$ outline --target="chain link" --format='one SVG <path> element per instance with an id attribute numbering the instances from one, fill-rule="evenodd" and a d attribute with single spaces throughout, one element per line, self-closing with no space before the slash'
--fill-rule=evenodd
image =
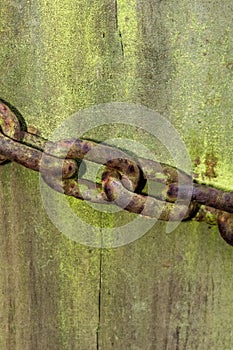
<path id="1" fill-rule="evenodd" d="M 28 168 L 39 172 L 48 186 L 59 192 L 79 199 L 102 204 L 114 204 L 130 212 L 167 221 L 172 220 L 176 221 L 189 219 L 217 224 L 221 235 L 228 244 L 233 245 L 233 193 L 220 190 L 194 181 L 192 189 L 185 183 L 190 183 L 190 177 L 184 172 L 169 165 L 142 158 L 132 159 L 122 150 L 88 140 L 78 139 L 61 140 L 56 142 L 49 141 L 40 136 L 33 127 L 27 129 L 25 124 L 5 101 L 0 103 L 0 164 L 4 164 L 10 161 L 16 162 Z M 93 162 L 105 166 L 100 180 L 95 183 L 78 175 L 80 164 L 82 160 Z M 152 181 L 157 184 L 162 184 L 163 190 L 147 196 L 145 189 L 148 180 Z M 191 201 L 189 205 L 175 204 L 179 190 L 179 198 L 186 199 L 191 190 Z M 182 187 L 178 183 L 178 179 L 183 183 Z"/>

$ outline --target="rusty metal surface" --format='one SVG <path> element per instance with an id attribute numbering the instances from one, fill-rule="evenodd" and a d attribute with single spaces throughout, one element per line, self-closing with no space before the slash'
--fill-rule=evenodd
<path id="1" fill-rule="evenodd" d="M 218 224 L 220 234 L 227 243 L 233 246 L 233 193 L 220 190 L 194 181 L 192 187 L 178 184 L 178 178 L 182 180 L 183 185 L 190 182 L 190 177 L 182 171 L 171 166 L 146 159 L 128 159 L 126 154 L 122 150 L 88 140 L 74 139 L 52 142 L 43 138 L 32 127 L 25 131 L 15 113 L 4 103 L 0 101 L 0 164 L 4 164 L 9 161 L 13 161 L 40 173 L 47 185 L 59 192 L 80 199 L 102 204 L 113 203 L 125 210 L 149 217 L 154 217 L 165 221 L 170 220 L 177 221 L 181 219 L 188 220 L 206 221 L 212 224 Z M 78 176 L 79 165 L 81 159 L 100 164 L 105 166 L 100 180 L 95 183 Z M 159 191 L 152 196 L 147 194 L 145 189 L 148 180 L 164 184 L 163 190 Z M 176 204 L 178 193 L 181 199 L 185 199 L 191 193 L 191 201 L 189 205 Z M 85 186 L 85 190 L 80 191 L 80 185 Z"/>

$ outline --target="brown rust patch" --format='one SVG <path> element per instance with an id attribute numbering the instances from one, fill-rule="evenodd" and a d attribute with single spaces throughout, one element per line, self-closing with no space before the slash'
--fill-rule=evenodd
<path id="1" fill-rule="evenodd" d="M 228 69 L 233 71 L 233 61 L 229 61 L 229 62 L 224 63 L 224 66 Z"/>
<path id="2" fill-rule="evenodd" d="M 101 177 L 102 181 L 103 182 L 104 182 L 108 180 L 110 173 L 110 172 L 106 170 L 106 172 L 105 170 L 102 174 L 102 179 Z"/>
<path id="3" fill-rule="evenodd" d="M 135 196 L 130 203 L 125 207 L 126 210 L 131 211 L 132 211 L 132 208 L 134 213 L 139 214 L 143 212 L 141 211 L 143 211 L 145 207 L 145 203 L 142 203 L 138 201 L 138 203 L 135 199 L 137 198 Z"/>
<path id="4" fill-rule="evenodd" d="M 112 187 L 109 181 L 107 182 L 105 182 L 103 186 L 103 188 L 108 200 L 111 202 L 114 201 L 114 195 Z"/>
<path id="5" fill-rule="evenodd" d="M 198 167 L 201 163 L 200 157 L 198 155 L 193 161 L 193 168 L 194 166 L 193 176 L 196 180 L 197 179 L 199 178 L 198 169 L 197 169 Z"/>
<path id="6" fill-rule="evenodd" d="M 21 126 L 19 121 L 17 117 L 16 116 L 7 105 L 2 102 L 0 102 L 0 124 L 2 132 L 7 136 L 18 141 L 22 140 L 21 139 Z"/>
<path id="7" fill-rule="evenodd" d="M 218 221 L 218 227 L 221 235 L 224 240 L 229 244 L 233 246 L 233 214 L 230 214 L 226 212 L 222 212 L 219 216 Z"/>
<path id="8" fill-rule="evenodd" d="M 210 179 L 218 177 L 217 176 L 216 172 L 216 168 L 218 160 L 218 159 L 215 155 L 211 154 L 208 154 L 207 153 L 205 162 L 206 170 L 204 174 L 204 175 Z"/>

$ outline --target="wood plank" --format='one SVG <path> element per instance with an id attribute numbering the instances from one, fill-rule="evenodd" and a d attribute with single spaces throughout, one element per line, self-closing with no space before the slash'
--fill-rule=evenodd
<path id="1" fill-rule="evenodd" d="M 4 349 L 123 349 L 230 349 L 232 345 L 232 250 L 220 237 L 216 228 L 204 224 L 185 222 L 169 235 L 165 234 L 165 224 L 159 223 L 140 239 L 125 246 L 101 251 L 79 245 L 61 234 L 50 221 L 43 207 L 38 184 L 38 175 L 13 164 L 0 167 L 0 237 L 1 241 L 0 298 L 0 346 Z M 38 127 L 46 138 L 63 121 L 74 112 L 103 102 L 122 101 L 143 104 L 159 112 L 176 127 L 188 149 L 196 175 L 201 180 L 232 190 L 232 75 L 232 1 L 194 1 L 185 0 L 165 2 L 155 0 L 105 1 L 64 1 L 20 4 L 2 0 L 0 31 L 1 42 L 0 55 L 3 69 L 1 82 L 2 96 L 18 108 L 28 123 Z M 124 135 L 143 143 L 159 158 L 160 148 L 142 133 L 137 136 L 123 125 L 122 129 L 108 127 L 90 132 L 88 136 L 101 140 Z M 82 210 L 82 217 L 93 222 L 96 234 L 101 234 L 101 228 L 123 225 L 129 220 L 126 214 L 117 222 L 104 213 L 96 213 L 82 203 L 76 204 L 70 203 L 77 214 Z M 140 117 L 142 128 L 145 119 Z"/>
<path id="2" fill-rule="evenodd" d="M 38 183 L 38 174 L 14 164 L 10 164 L 0 168 L 1 174 L 0 208 L 1 218 L 0 222 L 1 244 L 1 276 L 0 280 L 1 290 L 1 308 L 0 343 L 2 349 L 96 349 L 96 331 L 98 327 L 99 307 L 98 309 L 100 256 L 98 251 L 78 244 L 72 241 L 60 233 L 50 221 L 42 203 Z"/>
<path id="3" fill-rule="evenodd" d="M 175 231 L 169 234 L 165 234 L 165 224 L 159 223 L 139 240 L 125 246 L 104 252 L 102 262 L 101 317 L 101 329 L 100 349 L 148 349 L 181 350 L 231 349 L 233 341 L 231 330 L 233 297 L 232 292 L 232 250 L 221 238 L 216 227 L 210 227 L 206 224 L 185 222 L 181 224 Z M 229 74 L 230 54 L 233 50 L 233 46 L 228 33 L 232 33 L 232 8 L 230 0 L 223 3 L 216 1 L 181 1 L 177 2 L 145 1 L 137 0 L 124 7 L 123 1 L 118 1 L 118 13 L 126 63 L 134 48 L 135 60 L 137 67 L 136 71 L 131 70 L 135 88 L 131 93 L 132 100 L 150 107 L 165 116 L 176 128 L 188 149 L 197 178 L 202 181 L 223 187 L 227 190 L 232 190 L 232 158 L 233 142 L 229 136 L 232 132 L 232 79 Z M 137 9 L 137 44 L 134 40 L 134 26 L 127 25 L 124 19 L 133 7 Z M 150 141 L 146 143 L 159 159 L 159 153 Z M 119 220 L 118 225 L 124 227 L 124 222 Z M 142 117 L 142 129 L 145 124 Z"/>
<path id="4" fill-rule="evenodd" d="M 102 264 L 101 312 L 101 334 L 100 349 L 208 349 L 211 345 L 212 349 L 222 348 L 231 349 L 233 339 L 230 330 L 232 319 L 232 296 L 230 292 L 232 285 L 232 248 L 226 245 L 217 231 L 216 227 L 210 227 L 206 224 L 183 222 L 173 233 L 165 234 L 165 224 L 160 222 L 149 232 L 139 240 L 126 246 L 103 253 Z"/>

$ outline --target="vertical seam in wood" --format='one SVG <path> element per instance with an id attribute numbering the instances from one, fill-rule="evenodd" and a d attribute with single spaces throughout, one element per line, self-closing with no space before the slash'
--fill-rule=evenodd
<path id="1" fill-rule="evenodd" d="M 119 36 L 120 44 L 121 52 L 124 59 L 124 47 L 121 31 L 119 29 L 118 13 L 118 0 L 115 0 L 115 26 Z"/>
<path id="2" fill-rule="evenodd" d="M 99 273 L 99 287 L 98 304 L 98 320 L 96 336 L 96 349 L 99 350 L 100 348 L 100 332 L 101 314 L 101 307 L 102 289 L 102 257 L 103 251 L 101 247 L 100 252 L 100 261 L 99 268 L 100 266 Z"/>
<path id="3" fill-rule="evenodd" d="M 117 0 L 115 0 L 115 18 L 116 28 L 118 31 L 118 4 Z"/>

